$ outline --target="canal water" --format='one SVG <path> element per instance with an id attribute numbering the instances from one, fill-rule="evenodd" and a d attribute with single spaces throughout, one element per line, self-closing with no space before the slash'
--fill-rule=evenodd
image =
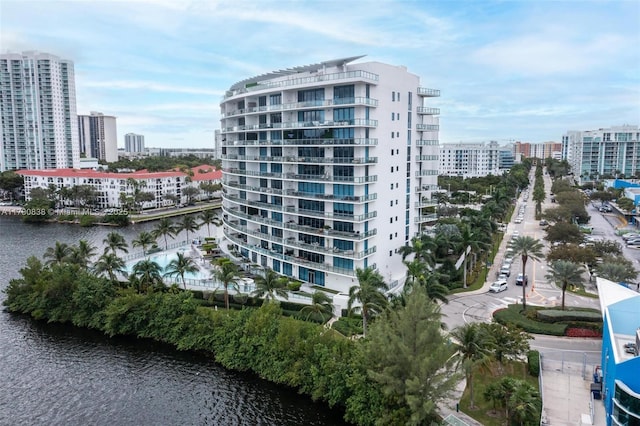
<path id="1" fill-rule="evenodd" d="M 0 311 L 0 425 L 339 425 L 344 424 L 341 413 L 314 402 L 292 390 L 271 384 L 250 375 L 227 371 L 202 354 L 179 352 L 168 346 L 129 338 L 110 339 L 96 332 L 40 322 Z M 113 228 L 50 224 L 41 225 L 23 224 L 18 217 L 0 216 L 0 289 L 4 289 L 10 279 L 19 276 L 19 270 L 30 255 L 41 257 L 45 250 L 57 241 L 73 244 L 83 238 L 101 248 L 103 239 Z M 140 231 L 151 231 L 155 223 L 145 223 L 118 229 L 130 243 Z M 198 233 L 206 235 L 206 227 Z M 186 235 L 176 237 L 185 239 Z"/>

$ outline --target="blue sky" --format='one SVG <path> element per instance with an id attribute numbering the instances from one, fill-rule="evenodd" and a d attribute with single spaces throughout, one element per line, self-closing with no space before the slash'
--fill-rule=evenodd
<path id="1" fill-rule="evenodd" d="M 624 124 L 640 124 L 640 0 L 594 1 L 473 1 L 451 0 L 429 1 L 360 0 L 296 1 L 141 0 L 111 1 L 89 0 L 60 1 L 0 0 L 0 51 L 40 50 L 75 61 L 78 113 L 97 111 L 117 116 L 119 143 L 122 147 L 125 132 L 144 133 L 147 146 L 176 147 L 213 147 L 214 130 L 219 128 L 219 102 L 225 90 L 236 81 L 273 70 L 349 56 L 368 55 L 363 59 L 402 65 L 421 77 L 421 86 L 440 89 L 443 94 L 428 105 L 441 108 L 441 142 L 513 141 L 559 141 L 566 130 L 585 130 Z"/>

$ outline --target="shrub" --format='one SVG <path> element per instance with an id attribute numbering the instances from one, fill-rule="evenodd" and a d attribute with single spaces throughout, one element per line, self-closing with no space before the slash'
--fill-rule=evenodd
<path id="1" fill-rule="evenodd" d="M 290 281 L 287 285 L 288 290 L 293 291 L 299 291 L 302 284 L 302 282 L 298 281 Z"/>
<path id="2" fill-rule="evenodd" d="M 591 311 L 577 311 L 569 310 L 547 309 L 542 309 L 536 311 L 537 319 L 546 322 L 565 322 L 574 321 L 597 322 L 602 322 L 602 317 L 599 312 Z"/>
<path id="3" fill-rule="evenodd" d="M 596 338 L 602 336 L 602 333 L 599 331 L 591 329 L 581 328 L 567 327 L 566 332 L 566 336 L 571 337 L 591 337 Z"/>
<path id="4" fill-rule="evenodd" d="M 90 227 L 94 225 L 96 221 L 95 217 L 91 215 L 82 215 L 80 218 L 80 226 L 83 227 Z"/>
<path id="5" fill-rule="evenodd" d="M 362 323 L 361 319 L 350 317 L 342 317 L 332 324 L 332 328 L 342 334 L 348 337 L 358 334 L 362 334 Z"/>
<path id="6" fill-rule="evenodd" d="M 528 371 L 531 376 L 538 377 L 540 372 L 540 353 L 536 350 L 530 350 L 527 354 Z"/>
<path id="7" fill-rule="evenodd" d="M 568 325 L 560 323 L 545 323 L 537 321 L 527 316 L 532 313 L 532 311 L 535 319 L 535 307 L 529 307 L 525 315 L 521 313 L 522 305 L 511 304 L 508 308 L 499 310 L 494 312 L 493 316 L 496 321 L 504 325 L 511 324 L 518 326 L 528 333 L 552 335 L 561 336 L 565 335 L 565 331 Z"/>

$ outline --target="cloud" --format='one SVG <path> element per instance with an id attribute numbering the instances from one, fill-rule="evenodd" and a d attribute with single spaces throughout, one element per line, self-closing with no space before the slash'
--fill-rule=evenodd
<path id="1" fill-rule="evenodd" d="M 142 90 L 156 92 L 179 93 L 198 95 L 217 96 L 221 96 L 225 94 L 224 90 L 212 90 L 204 88 L 157 83 L 149 81 L 123 80 L 114 80 L 110 81 L 87 81 L 83 82 L 83 87 L 94 88 L 105 88 L 115 90 Z"/>

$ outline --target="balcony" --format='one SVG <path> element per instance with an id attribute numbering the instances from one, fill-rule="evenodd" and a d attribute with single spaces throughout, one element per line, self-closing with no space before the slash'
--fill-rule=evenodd
<path id="1" fill-rule="evenodd" d="M 359 196 L 351 195 L 342 195 L 326 194 L 303 192 L 298 191 L 294 190 L 288 190 L 284 191 L 284 195 L 303 198 L 309 198 L 323 200 L 337 200 L 357 202 L 364 202 L 371 201 L 377 199 L 377 194 L 372 194 Z"/>
<path id="2" fill-rule="evenodd" d="M 354 231 L 350 232 L 346 231 L 341 231 L 330 229 L 326 230 L 298 224 L 294 221 L 289 221 L 284 224 L 285 228 L 309 234 L 322 234 L 331 237 L 337 237 L 341 239 L 352 240 L 362 240 L 368 238 L 377 234 L 377 230 L 375 229 L 362 233 L 359 231 Z"/>
<path id="3" fill-rule="evenodd" d="M 377 127 L 378 123 L 378 120 L 362 119 L 349 119 L 351 120 L 325 121 L 313 121 L 270 123 L 250 124 L 225 127 L 221 129 L 221 134 L 246 131 L 251 131 L 271 129 L 292 129 L 315 128 L 356 127 Z"/>
<path id="4" fill-rule="evenodd" d="M 415 223 L 433 222 L 437 221 L 438 217 L 436 213 L 431 214 L 418 216 L 417 215 L 414 219 Z"/>
<path id="5" fill-rule="evenodd" d="M 331 212 L 317 211 L 304 209 L 301 209 L 295 206 L 286 206 L 284 210 L 287 213 L 298 215 L 306 217 L 314 217 L 330 219 L 334 219 L 342 221 L 346 221 L 361 222 L 373 218 L 377 217 L 377 211 L 366 213 L 368 214 L 353 215 L 343 214 Z"/>
<path id="6" fill-rule="evenodd" d="M 418 187 L 415 187 L 415 192 L 419 192 L 434 191 L 438 190 L 440 188 L 436 185 L 422 185 Z"/>
<path id="7" fill-rule="evenodd" d="M 418 87 L 417 92 L 418 96 L 427 97 L 440 97 L 440 90 L 421 87 Z"/>
<path id="8" fill-rule="evenodd" d="M 416 130 L 421 131 L 438 131 L 439 129 L 439 125 L 429 124 L 416 124 Z"/>
<path id="9" fill-rule="evenodd" d="M 377 163 L 378 159 L 377 157 L 351 157 L 347 158 L 341 157 L 304 157 L 290 156 L 276 157 L 239 155 L 231 154 L 222 155 L 223 160 L 251 161 L 264 162 L 291 163 L 305 163 L 328 164 L 373 164 Z"/>
<path id="10" fill-rule="evenodd" d="M 415 174 L 416 177 L 429 176 L 437 176 L 438 174 L 438 170 L 429 170 L 428 169 L 424 170 L 416 171 Z"/>
<path id="11" fill-rule="evenodd" d="M 415 202 L 415 207 L 418 208 L 428 208 L 437 207 L 438 204 L 437 201 L 433 200 L 425 200 L 421 201 Z"/>
<path id="12" fill-rule="evenodd" d="M 337 82 L 341 80 L 352 80 L 356 79 L 377 82 L 380 77 L 376 74 L 360 70 L 352 71 L 328 74 L 318 74 L 310 76 L 276 81 L 267 80 L 263 82 L 257 82 L 252 85 L 246 85 L 245 88 L 229 91 L 224 96 L 223 101 L 232 97 L 252 91 L 281 88 L 293 86 L 313 84 L 324 81 L 333 82 Z"/>
<path id="13" fill-rule="evenodd" d="M 239 197 L 231 195 L 225 195 L 224 198 L 234 203 L 244 205 L 248 207 L 262 208 L 263 209 L 277 211 L 283 211 L 283 206 L 269 203 L 265 203 L 254 200 L 240 199 Z"/>
<path id="14" fill-rule="evenodd" d="M 223 186 L 225 185 L 229 187 L 236 188 L 242 190 L 251 191 L 269 194 L 275 194 L 282 195 L 283 191 L 280 189 L 257 187 L 249 185 L 244 184 L 240 184 L 236 182 L 229 182 L 225 183 L 223 180 Z"/>
<path id="15" fill-rule="evenodd" d="M 324 108 L 336 106 L 341 106 L 361 105 L 373 107 L 377 107 L 379 103 L 379 100 L 362 97 L 353 97 L 351 98 L 344 98 L 324 100 L 300 102 L 262 106 L 240 109 L 227 112 L 222 114 L 221 118 L 227 118 L 239 115 L 246 115 L 258 113 L 281 111 L 300 110 L 311 108 Z"/>
<path id="16" fill-rule="evenodd" d="M 417 107 L 417 113 L 421 115 L 440 115 L 440 110 L 439 108 L 425 107 Z"/>
<path id="17" fill-rule="evenodd" d="M 353 139 L 346 139 L 321 138 L 317 139 L 296 139 L 274 140 L 231 140 L 223 141 L 223 146 L 277 146 L 284 145 L 293 146 L 326 145 L 330 146 L 335 145 L 346 145 L 369 146 L 374 146 L 378 144 L 378 139 L 359 138 Z"/>
<path id="18" fill-rule="evenodd" d="M 439 160 L 439 156 L 437 155 L 419 155 L 415 156 L 415 158 L 416 161 L 435 161 Z"/>

